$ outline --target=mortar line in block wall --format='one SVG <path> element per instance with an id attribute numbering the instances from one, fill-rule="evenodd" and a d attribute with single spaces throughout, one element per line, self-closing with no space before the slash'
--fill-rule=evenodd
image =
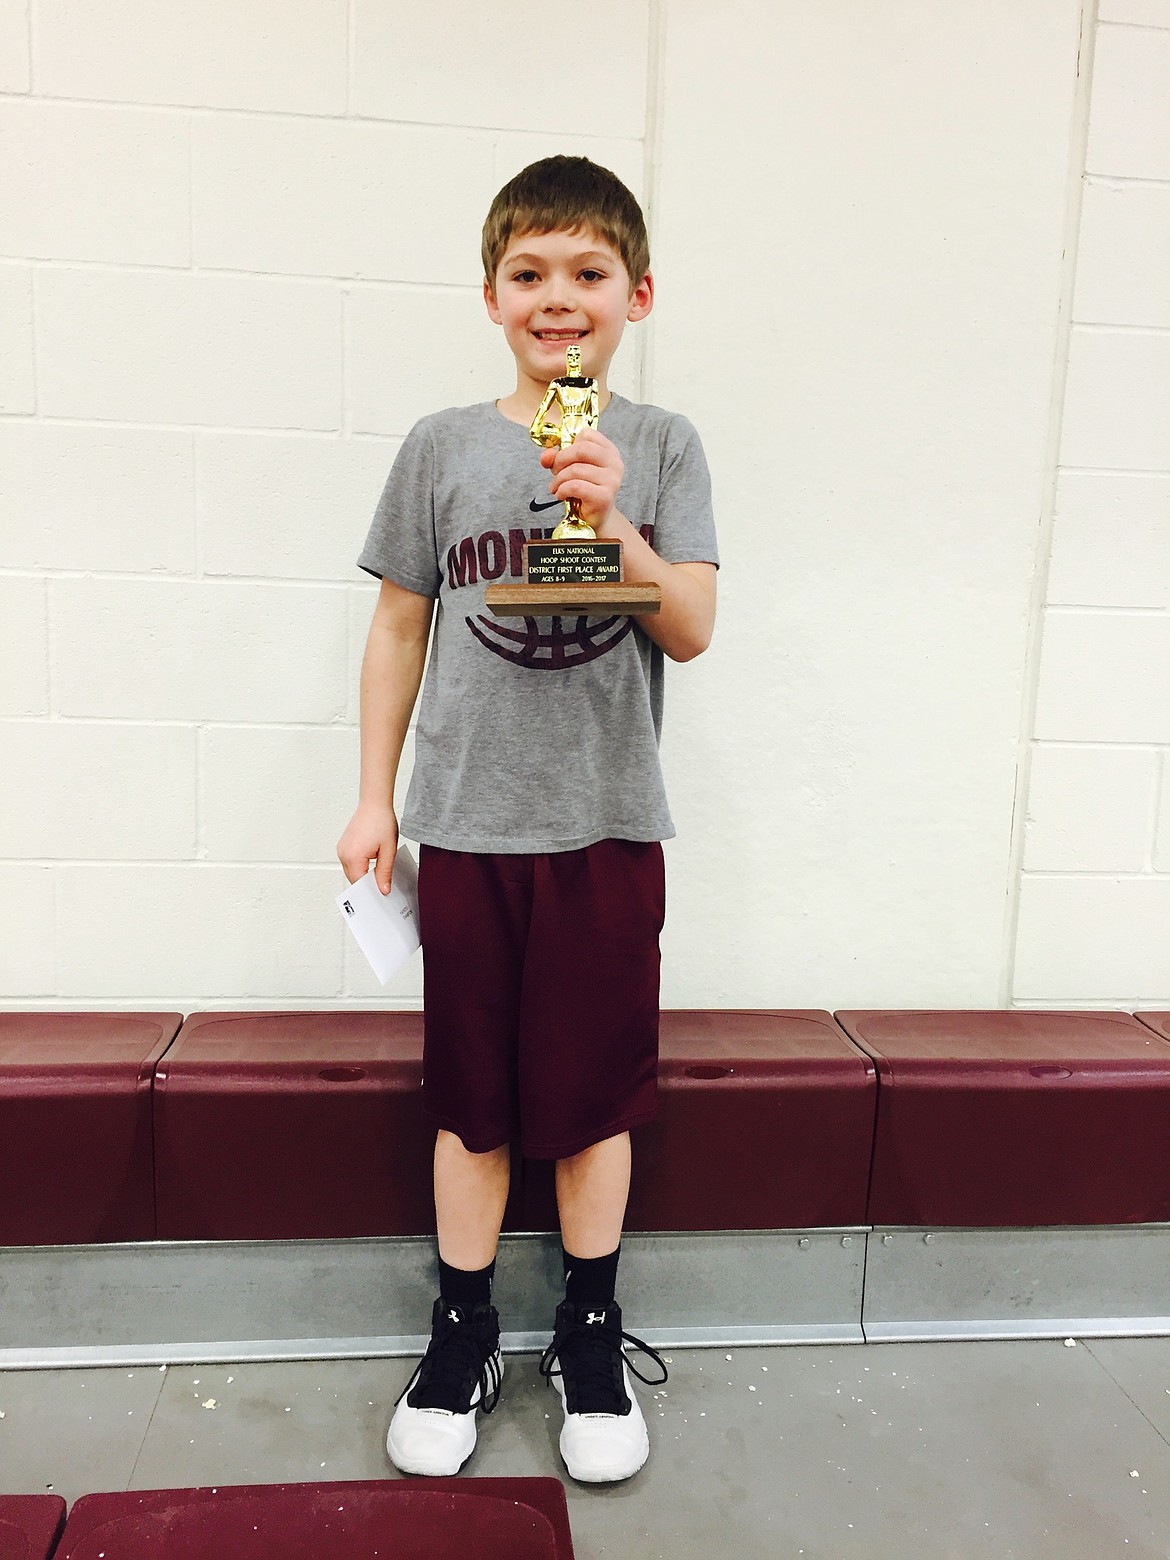
<path id="1" fill-rule="evenodd" d="M 367 593 L 351 587 L 347 593 L 346 623 L 347 665 L 348 672 L 348 659 L 360 642 L 362 652 L 357 661 L 357 676 L 347 675 L 346 692 L 346 720 L 348 728 L 360 731 L 360 694 L 361 666 L 364 661 L 365 649 L 362 630 L 365 626 L 365 619 L 359 617 L 359 604 L 368 605 L 369 598 Z M 408 731 L 413 731 L 418 705 L 417 701 L 408 724 Z M 360 775 L 360 742 L 359 738 L 359 779 Z M 364 636 L 368 639 L 368 627 Z"/>
<path id="2" fill-rule="evenodd" d="M 1095 752 L 1123 752 L 1152 754 L 1156 755 L 1165 751 L 1165 745 L 1156 741 L 1136 741 L 1099 739 L 1085 740 L 1073 738 L 1036 738 L 1033 743 L 1034 750 L 1064 749 Z"/>
<path id="3" fill-rule="evenodd" d="M 100 581 L 104 583 L 141 582 L 162 585 L 172 584 L 219 583 L 227 585 L 261 585 L 287 589 L 340 591 L 350 589 L 362 583 L 341 576 L 333 578 L 313 577 L 306 578 L 278 577 L 271 575 L 227 575 L 201 572 L 193 574 L 116 571 L 95 569 L 49 569 L 42 571 L 0 567 L 0 577 Z"/>
<path id="4" fill-rule="evenodd" d="M 1088 143 L 1095 34 L 1096 0 L 1082 0 L 1079 17 L 1076 73 L 1068 135 L 1064 232 L 1060 289 L 1054 332 L 1051 387 L 1042 491 L 1024 647 L 1015 784 L 1008 847 L 999 1004 L 1008 1007 L 1014 999 L 1032 750 L 1039 695 L 1042 645 L 1055 522 L 1056 492 L 1068 373 L 1084 179 Z"/>
<path id="5" fill-rule="evenodd" d="M 193 858 L 189 856 L 161 857 L 90 857 L 0 856 L 0 867 L 15 866 L 54 868 L 154 868 L 174 870 L 202 869 L 208 871 L 227 869 L 271 870 L 285 872 L 320 873 L 342 870 L 334 857 L 309 860 L 284 860 L 250 857 L 212 857 Z M 1116 869 L 1029 869 L 1026 875 L 1030 881 L 1043 879 L 1058 880 L 1141 882 L 1170 878 L 1170 871 L 1152 867 L 1134 870 Z"/>
<path id="6" fill-rule="evenodd" d="M 40 314 L 37 283 L 38 267 L 36 263 L 29 263 L 29 287 L 31 323 L 29 346 L 33 399 L 32 412 L 22 414 L 27 420 L 38 420 L 40 410 L 39 364 L 37 349 Z"/>
<path id="7" fill-rule="evenodd" d="M 193 117 L 189 112 L 186 116 L 186 133 L 185 142 L 187 167 L 186 171 L 188 196 L 187 201 L 187 217 L 188 227 L 187 234 L 188 268 L 193 270 L 195 261 L 194 226 L 194 191 L 195 187 L 193 142 L 194 138 Z"/>
<path id="8" fill-rule="evenodd" d="M 1085 183 L 1112 188 L 1146 187 L 1161 190 L 1170 189 L 1170 178 L 1165 179 L 1116 173 L 1086 172 Z"/>
<path id="9" fill-rule="evenodd" d="M 200 495 L 201 491 L 200 442 L 197 432 L 193 429 L 190 434 L 191 488 L 192 510 L 191 518 L 192 530 L 192 579 L 201 580 L 203 576 L 201 537 Z"/>
<path id="10" fill-rule="evenodd" d="M 1066 602 L 1046 603 L 1046 613 L 1052 616 L 1067 614 L 1133 618 L 1138 617 L 1165 617 L 1170 611 L 1170 606 L 1121 606 L 1095 603 L 1081 604 Z"/>
<path id="11" fill-rule="evenodd" d="M 351 356 L 350 347 L 352 332 L 352 289 L 344 285 L 340 291 L 341 413 L 339 437 L 348 441 L 352 437 L 353 399 L 351 383 Z"/>
<path id="12" fill-rule="evenodd" d="M 356 33 L 355 16 L 356 0 L 348 0 L 346 19 L 345 101 L 344 115 L 347 120 L 351 119 L 352 101 L 352 77 L 355 53 L 355 37 Z"/>
<path id="13" fill-rule="evenodd" d="M 279 860 L 254 857 L 196 859 L 189 856 L 163 857 L 135 857 L 122 855 L 115 857 L 71 857 L 59 858 L 39 856 L 0 857 L 0 866 L 28 866 L 54 868 L 156 868 L 173 870 L 241 868 L 320 874 L 329 871 L 340 871 L 340 865 L 335 857 L 310 860 Z"/>
<path id="14" fill-rule="evenodd" d="M 47 716 L 9 715 L 0 717 L 0 726 L 35 723 L 44 724 L 50 722 L 59 727 L 98 725 L 134 727 L 148 726 L 152 729 L 173 728 L 187 730 L 199 727 L 208 731 L 223 729 L 245 729 L 263 732 L 291 731 L 357 731 L 358 722 L 339 718 L 329 721 L 308 721 L 298 722 L 265 720 L 260 718 L 233 720 L 223 718 L 209 720 L 177 719 L 151 715 L 134 716 L 78 715 Z M 416 724 L 412 721 L 408 729 L 413 732 Z"/>
<path id="15" fill-rule="evenodd" d="M 662 0 L 649 0 L 647 24 L 647 66 L 645 86 L 645 109 L 642 146 L 643 156 L 643 206 L 648 234 L 655 235 L 658 203 L 658 173 L 661 145 L 664 59 L 665 55 L 665 16 Z M 656 316 L 652 312 L 639 334 L 639 395 L 643 401 L 653 401 Z"/>
<path id="16" fill-rule="evenodd" d="M 29 85 L 27 93 L 18 95 L 27 99 L 40 95 L 36 91 L 38 74 L 37 66 L 38 54 L 38 42 L 35 24 L 35 7 L 32 0 L 26 0 L 26 24 L 29 66 Z"/>
<path id="17" fill-rule="evenodd" d="M 224 434 L 235 436 L 262 438 L 283 437 L 338 442 L 342 436 L 337 428 L 325 429 L 283 425 L 263 425 L 247 426 L 227 424 L 166 423 L 107 418 L 96 416 L 86 417 L 0 413 L 0 424 L 10 425 L 24 423 L 60 427 L 150 433 Z M 406 433 L 399 431 L 354 430 L 348 437 L 354 442 L 375 442 L 402 441 Z"/>
<path id="18" fill-rule="evenodd" d="M 1082 466 L 1060 464 L 1059 471 L 1061 475 L 1086 476 L 1127 477 L 1133 476 L 1147 478 L 1151 477 L 1170 482 L 1170 471 L 1164 468 L 1114 467 Z"/>
<path id="19" fill-rule="evenodd" d="M 0 998 L 0 1012 L 63 1011 L 66 1003 L 70 1011 L 113 1013 L 136 1013 L 146 1011 L 180 1012 L 187 1017 L 212 1011 L 297 1013 L 302 1012 L 367 1012 L 381 1014 L 392 1012 L 422 1012 L 422 997 L 353 995 L 339 999 L 310 994 L 292 998 L 285 996 L 267 998 L 235 994 L 219 995 L 202 992 L 198 996 L 144 993 L 122 1000 L 85 997 L 75 994 L 42 995 Z M 1135 999 L 1126 996 L 1083 998 L 1017 998 L 1008 1005 L 1008 1010 L 1053 1012 L 1082 1011 L 1134 1013 L 1159 1011 L 1170 1007 L 1170 990 L 1160 997 Z"/>
<path id="20" fill-rule="evenodd" d="M 1170 326 L 1140 325 L 1122 324 L 1075 319 L 1072 323 L 1075 330 L 1086 334 L 1101 335 L 1155 337 L 1170 337 Z"/>
<path id="21" fill-rule="evenodd" d="M 47 702 L 48 718 L 55 722 L 59 714 L 56 707 L 56 686 L 54 649 L 55 645 L 55 628 L 53 610 L 53 596 L 50 576 L 44 575 L 42 579 L 46 634 L 45 639 Z"/>
<path id="22" fill-rule="evenodd" d="M 245 105 L 214 105 L 176 100 L 124 99 L 37 92 L 34 87 L 29 93 L 0 89 L 0 105 L 9 100 L 28 102 L 31 96 L 39 103 L 56 107 L 105 110 L 133 114 L 184 113 L 193 117 L 222 120 L 233 118 L 274 121 L 286 120 L 326 125 L 364 125 L 402 130 L 457 139 L 470 135 L 524 139 L 540 133 L 540 127 L 391 118 L 374 114 L 345 111 L 316 112 L 289 108 L 252 108 Z M 589 144 L 618 141 L 637 142 L 637 135 L 583 132 L 573 132 L 573 140 L 587 149 Z"/>
<path id="23" fill-rule="evenodd" d="M 129 273 L 167 276 L 224 279 L 247 279 L 268 282 L 298 282 L 333 291 L 338 283 L 348 283 L 371 289 L 396 289 L 402 292 L 445 295 L 455 292 L 480 296 L 480 285 L 470 282 L 421 281 L 409 278 L 387 278 L 360 276 L 350 273 L 272 271 L 246 268 L 202 265 L 194 262 L 170 265 L 154 262 L 121 261 L 115 262 L 49 257 L 6 256 L 0 255 L 15 264 L 31 264 L 34 270 L 59 270 L 70 274 L 91 273 L 121 276 Z"/>
<path id="24" fill-rule="evenodd" d="M 1034 868 L 1028 869 L 1025 875 L 1030 882 L 1040 880 L 1080 881 L 1141 882 L 1170 878 L 1170 872 L 1160 870 L 1149 865 L 1138 870 L 1070 868 L 1066 869 L 1050 868 L 1046 869 Z"/>
<path id="25" fill-rule="evenodd" d="M 1146 865 L 1152 876 L 1164 876 L 1168 874 L 1157 867 L 1156 860 L 1160 846 L 1159 833 L 1161 796 L 1168 750 L 1165 746 L 1155 751 L 1154 771 L 1149 813 L 1149 825 L 1147 833 L 1148 847 Z"/>
<path id="26" fill-rule="evenodd" d="M 422 1012 L 422 999 L 398 996 L 381 998 L 356 996 L 348 999 L 309 994 L 300 998 L 241 996 L 237 994 L 186 996 L 143 994 L 117 1002 L 107 999 L 95 999 L 63 993 L 58 995 L 0 999 L 0 1012 L 60 1012 L 67 1002 L 70 1011 L 101 1013 L 179 1012 L 186 1018 L 211 1011 L 296 1013 L 305 1012 L 368 1012 L 383 1014 L 389 1012 Z"/>
<path id="27" fill-rule="evenodd" d="M 1044 1011 L 1057 1013 L 1071 1011 L 1119 1011 L 1132 1014 L 1144 1011 L 1163 1011 L 1170 1002 L 1170 992 L 1164 998 L 1136 999 L 1126 997 L 1085 999 L 1081 998 L 1060 999 L 1044 998 L 1017 998 L 1009 1006 L 1016 1011 Z"/>
<path id="28" fill-rule="evenodd" d="M 207 844 L 202 800 L 205 765 L 206 729 L 202 722 L 196 724 L 194 733 L 195 741 L 194 811 L 195 855 L 197 861 L 207 861 Z"/>
<path id="29" fill-rule="evenodd" d="M 60 913 L 60 897 L 64 890 L 63 874 L 59 869 L 59 864 L 53 863 L 51 870 L 52 889 L 51 898 L 50 929 L 51 945 L 51 979 L 55 1000 L 59 1003 L 62 987 L 62 956 L 59 931 L 61 918 Z"/>
<path id="30" fill-rule="evenodd" d="M 1154 32 L 1165 32 L 1170 31 L 1170 21 L 1165 24 L 1150 22 L 1143 22 L 1131 21 L 1126 19 L 1102 18 L 1099 22 L 1100 27 L 1133 29 Z"/>

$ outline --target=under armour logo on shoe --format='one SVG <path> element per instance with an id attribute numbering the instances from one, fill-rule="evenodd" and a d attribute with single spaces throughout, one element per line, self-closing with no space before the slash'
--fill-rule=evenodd
<path id="1" fill-rule="evenodd" d="M 606 1315 L 604 1310 L 599 1312 L 589 1311 L 586 1315 L 585 1320 L 586 1324 L 597 1324 L 604 1323 Z"/>
<path id="2" fill-rule="evenodd" d="M 451 1308 L 447 1314 L 450 1321 L 458 1323 L 461 1319 L 461 1316 L 458 1310 Z"/>

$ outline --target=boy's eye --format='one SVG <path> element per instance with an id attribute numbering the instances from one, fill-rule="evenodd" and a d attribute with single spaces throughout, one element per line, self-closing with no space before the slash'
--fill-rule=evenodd
<path id="1" fill-rule="evenodd" d="M 530 269 L 526 269 L 514 274 L 513 281 L 521 283 L 530 283 L 536 280 L 536 272 Z"/>
<path id="2" fill-rule="evenodd" d="M 581 278 L 586 282 L 591 282 L 598 281 L 603 279 L 603 273 L 595 269 L 589 268 L 581 272 Z"/>

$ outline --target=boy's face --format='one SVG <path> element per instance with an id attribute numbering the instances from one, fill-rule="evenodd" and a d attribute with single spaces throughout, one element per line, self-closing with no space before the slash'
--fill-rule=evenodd
<path id="1" fill-rule="evenodd" d="M 620 342 L 625 323 L 646 317 L 653 304 L 653 282 L 649 272 L 633 286 L 621 257 L 606 241 L 587 229 L 513 236 L 499 265 L 494 282 L 484 281 L 484 296 L 490 318 L 501 326 L 517 364 L 519 377 L 543 388 L 554 378 L 564 375 L 566 347 L 574 341 L 581 345 L 583 374 L 597 379 L 604 385 L 608 366 Z"/>

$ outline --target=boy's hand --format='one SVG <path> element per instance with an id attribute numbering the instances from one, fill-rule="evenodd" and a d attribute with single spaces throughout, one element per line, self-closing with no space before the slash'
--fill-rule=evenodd
<path id="1" fill-rule="evenodd" d="M 540 456 L 541 464 L 552 471 L 551 491 L 560 500 L 578 499 L 582 517 L 595 529 L 599 529 L 614 509 L 624 469 L 621 457 L 615 445 L 600 430 L 586 429 L 579 434 L 572 444 L 563 449 L 547 450 Z"/>
<path id="2" fill-rule="evenodd" d="M 398 825 L 393 809 L 388 805 L 361 803 L 357 808 L 337 846 L 337 854 L 348 881 L 354 883 L 366 875 L 371 860 L 376 860 L 375 877 L 381 894 L 389 893 L 398 840 Z"/>

